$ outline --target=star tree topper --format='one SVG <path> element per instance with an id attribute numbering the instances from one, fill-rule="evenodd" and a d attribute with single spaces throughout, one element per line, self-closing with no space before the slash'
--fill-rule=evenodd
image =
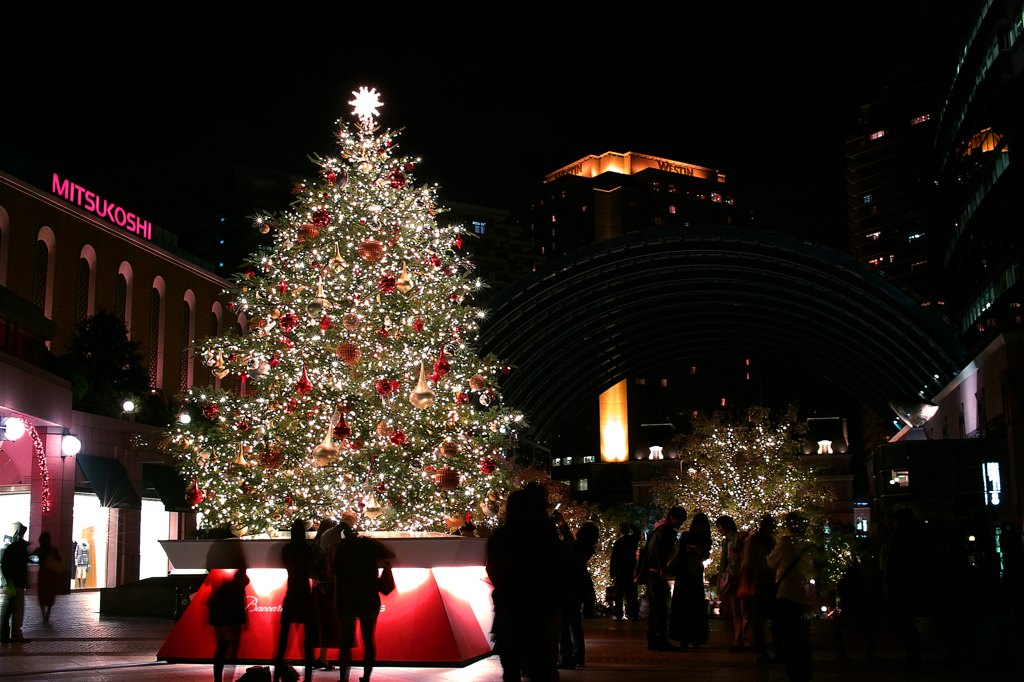
<path id="1" fill-rule="evenodd" d="M 353 90 L 352 94 L 356 98 L 348 103 L 353 106 L 353 114 L 357 116 L 363 124 L 368 126 L 372 125 L 373 120 L 378 114 L 377 109 L 383 105 L 375 88 L 369 90 L 365 87 L 361 87 L 358 92 Z"/>

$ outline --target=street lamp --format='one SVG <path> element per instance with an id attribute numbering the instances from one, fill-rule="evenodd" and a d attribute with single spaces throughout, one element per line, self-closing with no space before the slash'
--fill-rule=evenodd
<path id="1" fill-rule="evenodd" d="M 0 441 L 15 441 L 23 436 L 26 430 L 24 422 L 20 419 L 16 417 L 0 417 Z"/>
<path id="2" fill-rule="evenodd" d="M 61 445 L 62 457 L 71 456 L 73 457 L 79 453 L 81 449 L 81 442 L 76 436 L 66 433 L 62 436 Z"/>

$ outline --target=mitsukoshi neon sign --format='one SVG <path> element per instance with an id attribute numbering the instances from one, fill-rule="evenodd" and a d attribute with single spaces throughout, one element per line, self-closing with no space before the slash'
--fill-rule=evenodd
<path id="1" fill-rule="evenodd" d="M 66 177 L 62 183 L 55 172 L 52 181 L 52 192 L 92 213 L 132 232 L 148 240 L 152 240 L 152 223 L 104 199 L 98 195 L 70 181 Z"/>

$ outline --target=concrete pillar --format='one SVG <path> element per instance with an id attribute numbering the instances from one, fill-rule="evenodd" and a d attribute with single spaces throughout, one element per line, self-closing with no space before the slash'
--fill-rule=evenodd
<path id="1" fill-rule="evenodd" d="M 138 581 L 140 573 L 141 519 L 141 509 L 111 509 L 108 545 L 108 554 L 107 587 L 119 586 Z"/>
<path id="2" fill-rule="evenodd" d="M 40 439 L 43 444 L 49 484 L 50 510 L 43 514 L 43 482 L 41 468 L 33 450 L 32 472 L 31 477 L 30 548 L 37 548 L 40 532 L 50 532 L 51 541 L 61 555 L 61 579 L 59 583 L 59 594 L 69 593 L 73 571 L 72 540 L 73 522 L 75 461 L 73 457 L 62 458 L 61 445 L 62 429 L 58 427 L 37 427 Z"/>

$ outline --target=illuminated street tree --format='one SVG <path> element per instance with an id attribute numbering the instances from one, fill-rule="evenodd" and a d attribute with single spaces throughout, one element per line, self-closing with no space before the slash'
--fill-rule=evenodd
<path id="1" fill-rule="evenodd" d="M 717 517 L 724 514 L 733 517 L 740 529 L 756 530 L 761 515 L 769 514 L 780 520 L 789 511 L 802 511 L 812 518 L 822 517 L 826 499 L 825 492 L 812 468 L 799 459 L 801 444 L 796 408 L 792 406 L 782 419 L 774 419 L 767 409 L 757 407 L 749 409 L 745 423 L 734 424 L 721 412 L 696 418 L 691 434 L 675 437 L 679 449 L 680 467 L 670 468 L 652 487 L 666 508 L 676 505 L 683 505 L 691 518 L 695 512 L 705 512 L 713 524 Z"/>
<path id="2" fill-rule="evenodd" d="M 374 122 L 380 102 L 376 91 L 354 92 L 355 125 L 340 122 L 338 156 L 315 159 L 319 178 L 296 187 L 291 211 L 256 218 L 257 228 L 274 234 L 273 249 L 249 255 L 237 280 L 230 309 L 247 317 L 247 333 L 229 332 L 197 343 L 195 350 L 225 388 L 195 385 L 183 397 L 182 417 L 169 433 L 168 445 L 177 455 L 178 468 L 191 484 L 188 495 L 207 526 L 230 522 L 253 533 L 288 526 L 292 518 L 316 519 L 350 509 L 362 511 L 370 528 L 409 530 L 441 529 L 474 514 L 477 521 L 494 518 L 510 484 L 504 456 L 520 416 L 501 404 L 497 383 L 510 370 L 493 357 L 479 358 L 472 348 L 483 313 L 470 304 L 479 283 L 472 278 L 473 265 L 461 256 L 464 228 L 439 225 L 436 189 L 415 186 L 411 177 L 418 159 L 397 155 L 398 131 L 378 129 Z"/>

